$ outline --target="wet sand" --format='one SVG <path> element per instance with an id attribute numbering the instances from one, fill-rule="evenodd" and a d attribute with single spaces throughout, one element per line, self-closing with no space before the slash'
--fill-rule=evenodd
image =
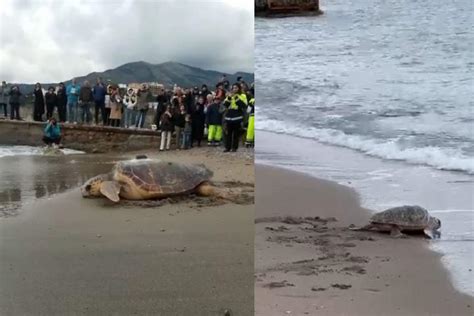
<path id="1" fill-rule="evenodd" d="M 214 179 L 220 186 L 243 187 L 247 198 L 229 202 L 206 198 L 172 199 L 157 203 L 150 203 L 138 207 L 131 202 L 114 205 L 103 199 L 82 199 L 77 188 L 40 199 L 21 208 L 17 215 L 0 219 L 0 315 L 223 315 L 227 308 L 235 315 L 253 315 L 253 270 L 254 209 L 253 200 L 253 156 L 242 152 L 237 155 L 224 155 L 211 149 L 202 148 L 188 151 L 160 153 L 155 156 L 174 161 L 204 163 L 214 171 Z"/>
<path id="2" fill-rule="evenodd" d="M 357 226 L 366 223 L 370 213 L 359 206 L 359 200 L 355 191 L 331 182 L 309 177 L 299 173 L 257 164 L 256 173 L 256 204 L 255 275 L 255 315 L 456 315 L 473 315 L 473 297 L 457 292 L 452 285 L 448 273 L 439 260 L 441 256 L 427 248 L 429 241 L 415 236 L 405 239 L 394 239 L 384 234 L 349 231 L 348 226 L 352 224 Z"/>

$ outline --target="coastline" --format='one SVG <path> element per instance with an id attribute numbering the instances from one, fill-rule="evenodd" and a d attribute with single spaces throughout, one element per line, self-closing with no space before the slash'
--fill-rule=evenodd
<path id="1" fill-rule="evenodd" d="M 253 254 L 254 218 L 253 189 L 254 177 L 253 154 L 243 150 L 234 155 L 225 155 L 212 148 L 197 148 L 189 151 L 173 151 L 161 153 L 145 151 L 128 153 L 122 158 L 132 158 L 139 153 L 146 153 L 149 157 L 188 163 L 205 163 L 214 173 L 213 179 L 217 185 L 232 187 L 243 186 L 250 198 L 232 202 L 226 202 L 208 198 L 192 197 L 136 206 L 133 202 L 114 205 L 103 199 L 83 199 L 77 187 L 24 205 L 15 216 L 0 219 L 0 315 L 64 315 L 77 314 L 100 315 L 110 314 L 119 315 L 184 315 L 220 315 L 226 308 L 239 315 L 253 315 Z M 111 163 L 117 157 L 104 155 L 88 156 L 78 158 L 101 159 L 103 163 Z M 69 168 L 77 168 L 82 164 L 74 163 Z"/>
<path id="2" fill-rule="evenodd" d="M 274 315 L 281 314 L 306 315 L 472 315 L 473 298 L 457 291 L 451 283 L 449 273 L 441 262 L 441 255 L 429 249 L 429 242 L 415 237 L 400 240 L 381 234 L 349 231 L 346 226 L 364 224 L 370 215 L 369 211 L 361 207 L 356 192 L 350 188 L 293 171 L 256 164 L 256 228 L 255 251 L 256 282 L 255 289 L 256 315 Z M 314 218 L 301 221 L 302 216 Z"/>

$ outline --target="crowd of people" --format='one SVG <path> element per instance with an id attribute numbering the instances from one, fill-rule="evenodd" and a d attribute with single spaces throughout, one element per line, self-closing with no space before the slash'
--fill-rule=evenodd
<path id="1" fill-rule="evenodd" d="M 93 86 L 86 80 L 80 86 L 74 78 L 66 87 L 62 82 L 57 87 L 49 86 L 45 94 L 40 83 L 35 84 L 32 119 L 39 122 L 47 121 L 44 140 L 47 144 L 59 143 L 60 137 L 59 123 L 86 124 L 127 128 L 149 128 L 161 132 L 160 150 L 171 150 L 171 141 L 174 136 L 177 149 L 187 149 L 201 145 L 206 138 L 209 146 L 219 146 L 223 144 L 226 152 L 237 150 L 241 141 L 248 147 L 253 147 L 254 139 L 254 84 L 248 85 L 240 76 L 232 86 L 224 74 L 212 91 L 204 83 L 201 87 L 181 88 L 176 85 L 171 89 L 159 89 L 155 95 L 147 84 L 142 84 L 137 88 L 123 88 L 116 84 L 104 84 L 99 77 Z M 0 90 L 0 112 L 3 108 L 5 117 L 8 117 L 7 105 L 10 104 L 10 119 L 21 119 L 19 111 L 21 93 L 18 86 L 12 86 L 9 90 L 3 81 Z M 153 105 L 154 117 L 146 122 L 151 103 Z"/>

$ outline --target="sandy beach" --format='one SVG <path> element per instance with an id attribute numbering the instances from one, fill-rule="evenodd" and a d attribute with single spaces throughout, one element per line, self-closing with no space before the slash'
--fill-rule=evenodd
<path id="1" fill-rule="evenodd" d="M 113 204 L 103 199 L 83 199 L 77 187 L 24 204 L 15 214 L 0 219 L 0 315 L 223 315 L 226 309 L 236 315 L 253 315 L 254 263 L 253 257 L 254 221 L 253 188 L 254 179 L 253 154 L 242 151 L 234 155 L 226 155 L 214 149 L 202 148 L 188 151 L 174 151 L 163 153 L 146 154 L 166 160 L 185 162 L 204 163 L 215 173 L 213 179 L 217 185 L 232 188 L 242 188 L 245 197 L 231 202 L 193 196 L 186 199 L 176 198 L 140 206 L 130 203 Z M 86 159 L 88 166 L 95 160 L 100 160 L 109 168 L 111 160 L 135 157 L 135 152 L 113 159 L 104 155 L 61 159 L 77 161 L 69 166 L 71 174 L 80 173 L 81 160 Z M 63 169 L 62 177 L 67 175 L 67 168 Z M 10 166 L 21 168 L 10 161 Z"/>
<path id="2" fill-rule="evenodd" d="M 450 315 L 473 315 L 473 297 L 457 292 L 452 285 L 448 273 L 441 263 L 440 255 L 428 249 L 429 241 L 416 237 L 405 239 L 395 239 L 383 234 L 349 231 L 348 225 L 361 225 L 367 222 L 370 212 L 360 207 L 358 194 L 353 190 L 331 182 L 310 177 L 299 173 L 257 164 L 256 173 L 256 204 L 255 275 L 255 315 Z"/>

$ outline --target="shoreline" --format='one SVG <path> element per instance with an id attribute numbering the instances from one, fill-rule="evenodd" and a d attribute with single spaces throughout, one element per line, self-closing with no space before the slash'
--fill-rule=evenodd
<path id="1" fill-rule="evenodd" d="M 21 207 L 17 216 L 0 218 L 0 315 L 66 315 L 70 314 L 113 315 L 151 314 L 176 315 L 191 314 L 220 315 L 226 308 L 239 315 L 253 315 L 253 254 L 254 218 L 253 185 L 254 181 L 252 155 L 242 150 L 239 155 L 224 155 L 207 147 L 188 151 L 174 151 L 159 153 L 155 150 L 131 152 L 120 157 L 132 158 L 139 153 L 147 153 L 149 157 L 188 163 L 205 163 L 214 173 L 213 179 L 217 185 L 231 188 L 242 186 L 249 198 L 230 202 L 194 196 L 144 204 L 126 203 L 113 204 L 104 199 L 83 199 L 77 187 L 36 200 Z M 67 164 L 64 168 L 73 168 L 76 174 L 92 173 L 94 169 L 105 168 L 118 158 L 113 155 L 81 155 L 74 164 Z M 37 176 L 45 186 L 52 185 L 59 179 L 53 177 Z M 31 167 L 40 166 L 44 159 L 30 159 Z M 11 162 L 10 168 L 22 168 Z M 96 159 L 98 167 L 89 164 Z M 68 157 L 58 157 L 62 161 L 67 161 Z M 55 168 L 47 163 L 43 165 Z"/>
<path id="2" fill-rule="evenodd" d="M 256 275 L 255 300 L 261 304 L 256 305 L 256 315 L 273 315 L 283 313 L 298 315 L 310 314 L 327 315 L 472 315 L 473 297 L 459 292 L 452 284 L 448 270 L 442 264 L 440 254 L 430 249 L 427 241 L 413 237 L 401 240 L 383 234 L 348 231 L 346 226 L 364 224 L 370 215 L 369 211 L 360 206 L 357 192 L 333 182 L 315 178 L 309 175 L 285 169 L 256 164 L 256 202 L 258 206 L 256 216 L 256 251 L 255 255 Z M 314 218 L 301 221 L 305 216 Z"/>

